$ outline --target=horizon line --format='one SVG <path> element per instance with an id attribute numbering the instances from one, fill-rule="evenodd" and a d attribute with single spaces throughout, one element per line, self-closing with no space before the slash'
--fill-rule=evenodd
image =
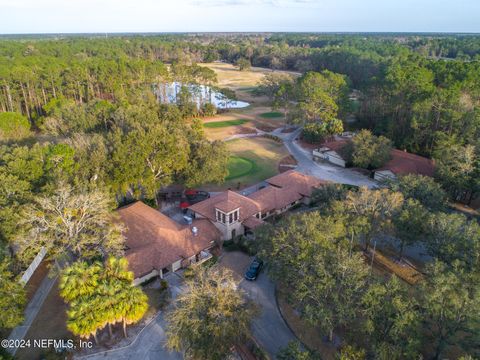
<path id="1" fill-rule="evenodd" d="M 480 35 L 480 31 L 476 32 L 468 31 L 331 31 L 327 30 L 323 31 L 285 31 L 277 30 L 271 31 L 267 30 L 257 31 L 252 31 L 248 30 L 246 31 L 104 31 L 82 32 L 29 32 L 7 33 L 0 33 L 0 36 L 42 35 L 122 35 L 149 34 L 153 35 L 160 34 L 287 34 L 291 33 L 296 34 L 420 34 L 424 35 L 433 34 Z"/>

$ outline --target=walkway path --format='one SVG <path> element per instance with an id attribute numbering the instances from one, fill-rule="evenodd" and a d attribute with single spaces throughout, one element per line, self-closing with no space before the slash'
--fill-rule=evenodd
<path id="1" fill-rule="evenodd" d="M 22 340 L 26 335 L 31 325 L 36 317 L 44 302 L 47 296 L 56 282 L 58 275 L 53 275 L 57 269 L 52 269 L 49 274 L 43 280 L 34 295 L 32 299 L 28 304 L 25 310 L 25 317 L 23 323 L 12 330 L 9 337 L 9 340 Z M 14 356 L 19 348 L 9 348 L 8 351 Z"/>

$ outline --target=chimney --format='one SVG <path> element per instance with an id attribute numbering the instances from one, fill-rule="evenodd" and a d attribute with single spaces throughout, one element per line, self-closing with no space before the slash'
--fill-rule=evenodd
<path id="1" fill-rule="evenodd" d="M 196 236 L 198 235 L 198 228 L 195 226 L 193 226 L 191 230 L 192 230 L 193 235 Z"/>

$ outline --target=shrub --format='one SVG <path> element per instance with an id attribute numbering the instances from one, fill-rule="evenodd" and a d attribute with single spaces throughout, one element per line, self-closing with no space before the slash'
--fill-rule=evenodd
<path id="1" fill-rule="evenodd" d="M 306 142 L 311 143 L 319 143 L 323 142 L 326 136 L 328 135 L 325 127 L 324 124 L 318 123 L 312 123 L 305 125 L 303 130 L 302 133 L 302 137 Z"/>
<path id="2" fill-rule="evenodd" d="M 30 135 L 30 123 L 28 119 L 24 116 L 18 113 L 14 112 L 5 112 L 0 114 L 0 139 L 21 139 L 26 137 Z"/>
<path id="3" fill-rule="evenodd" d="M 201 111 L 203 115 L 204 116 L 212 116 L 216 115 L 217 111 L 217 109 L 214 104 L 208 103 L 202 104 Z"/>
<path id="4" fill-rule="evenodd" d="M 161 291 L 165 291 L 168 287 L 168 282 L 166 280 L 162 279 L 160 282 L 160 289 Z"/>
<path id="5" fill-rule="evenodd" d="M 264 134 L 263 137 L 267 138 L 280 143 L 281 141 L 282 143 L 282 139 L 275 135 L 268 134 Z"/>
<path id="6" fill-rule="evenodd" d="M 189 278 L 193 278 L 194 276 L 194 269 L 191 267 L 189 267 L 185 269 L 183 273 L 184 278 L 189 279 Z"/>
<path id="7" fill-rule="evenodd" d="M 236 64 L 239 68 L 240 71 L 245 71 L 250 69 L 251 68 L 251 64 L 250 60 L 249 60 L 245 58 L 239 58 L 236 62 Z"/>
<path id="8" fill-rule="evenodd" d="M 328 208 L 335 201 L 343 201 L 346 197 L 348 190 L 346 187 L 341 184 L 327 184 L 316 189 L 314 189 L 312 193 L 312 201 L 311 206 L 318 206 L 324 208 Z"/>
<path id="9" fill-rule="evenodd" d="M 244 236 L 240 236 L 239 240 L 238 241 L 238 246 L 239 250 L 251 256 L 255 255 L 258 251 L 258 247 L 256 241 L 252 239 L 248 239 L 248 238 Z"/>
<path id="10" fill-rule="evenodd" d="M 232 240 L 227 240 L 223 242 L 223 248 L 227 251 L 238 251 L 239 249 L 238 245 Z"/>

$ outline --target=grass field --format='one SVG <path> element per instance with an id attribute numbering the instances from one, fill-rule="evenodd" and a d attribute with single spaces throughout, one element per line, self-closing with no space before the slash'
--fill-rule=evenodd
<path id="1" fill-rule="evenodd" d="M 234 90 L 239 100 L 246 101 L 252 104 L 268 103 L 268 99 L 264 96 L 260 97 L 252 94 L 252 90 L 259 84 L 266 74 L 274 72 L 291 74 L 295 76 L 300 76 L 300 73 L 275 70 L 264 68 L 253 67 L 246 71 L 239 71 L 238 67 L 227 63 L 213 62 L 215 63 L 199 63 L 198 65 L 207 67 L 215 71 L 218 81 L 218 85 L 221 87 L 225 87 Z"/>
<path id="2" fill-rule="evenodd" d="M 234 190 L 238 188 L 240 183 L 240 188 L 255 184 L 278 173 L 278 165 L 281 159 L 288 156 L 288 152 L 282 143 L 278 143 L 272 140 L 262 137 L 257 137 L 253 138 L 247 138 L 237 139 L 226 142 L 228 148 L 231 154 L 228 166 L 229 174 L 224 183 L 217 190 L 222 190 L 230 188 Z M 247 167 L 247 162 L 251 164 Z"/>
<path id="3" fill-rule="evenodd" d="M 236 156 L 230 156 L 228 163 L 228 175 L 226 180 L 232 180 L 244 176 L 249 175 L 250 173 L 255 171 L 255 163 L 247 158 Z"/>
<path id="4" fill-rule="evenodd" d="M 267 112 L 260 114 L 260 117 L 270 119 L 276 118 L 280 118 L 284 116 L 285 115 L 279 112 L 271 111 L 273 112 Z"/>
<path id="5" fill-rule="evenodd" d="M 250 120 L 242 119 L 238 119 L 234 120 L 218 121 L 207 122 L 202 125 L 206 128 L 219 128 L 242 125 L 246 123 Z"/>

